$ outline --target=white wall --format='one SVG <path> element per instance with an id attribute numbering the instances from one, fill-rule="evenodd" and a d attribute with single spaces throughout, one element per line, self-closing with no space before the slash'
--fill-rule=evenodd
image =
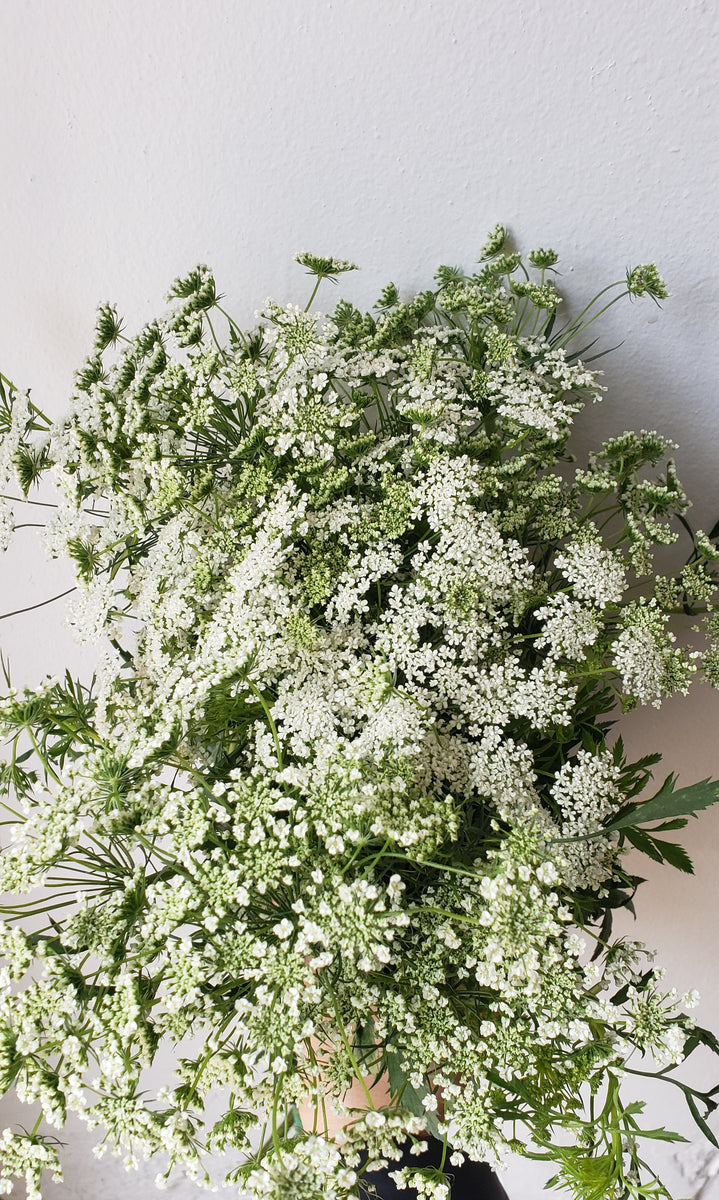
<path id="1" fill-rule="evenodd" d="M 626 345 L 604 364 L 610 397 L 583 422 L 584 440 L 634 427 L 657 427 L 680 442 L 679 468 L 697 498 L 694 520 L 707 528 L 719 515 L 716 473 L 717 157 L 717 122 L 714 98 L 719 26 L 712 3 L 670 0 L 543 0 L 204 0 L 13 0 L 0 10 L 0 368 L 55 414 L 63 409 L 74 368 L 88 349 L 96 302 L 115 299 L 134 326 L 161 307 L 170 280 L 200 260 L 212 264 L 233 308 L 246 320 L 269 293 L 282 300 L 304 297 L 306 282 L 291 254 L 305 248 L 352 258 L 364 267 L 345 289 L 353 298 L 369 302 L 390 277 L 409 291 L 426 284 L 439 261 L 471 265 L 488 229 L 499 219 L 512 227 L 523 248 L 549 244 L 560 251 L 566 291 L 576 299 L 621 276 L 628 265 L 656 257 L 674 293 L 660 313 L 650 302 L 614 310 L 604 328 L 606 346 L 626 337 Z M 697 876 L 653 879 L 645 888 L 640 932 L 658 946 L 679 988 L 700 984 L 707 998 L 699 1019 L 719 1027 L 713 910 L 719 897 L 713 851 L 719 836 L 719 814 L 710 813 L 691 830 Z M 692 703 L 627 719 L 627 735 L 638 748 L 663 747 L 667 764 L 690 778 L 719 772 L 716 697 L 699 695 Z M 20 679 L 59 668 L 72 652 L 60 629 L 61 613 L 49 608 L 39 626 L 25 617 L 0 626 L 0 645 L 11 654 Z M 43 597 L 63 580 L 32 555 L 29 542 L 2 565 L 0 612 Z M 73 1141 L 67 1185 L 50 1193 L 59 1197 L 123 1196 L 128 1182 Z M 539 1175 L 521 1163 L 509 1174 L 514 1198 L 539 1194 Z M 676 1122 L 674 1096 L 658 1101 L 656 1121 Z M 717 1197 L 694 1172 L 681 1193 Z"/>

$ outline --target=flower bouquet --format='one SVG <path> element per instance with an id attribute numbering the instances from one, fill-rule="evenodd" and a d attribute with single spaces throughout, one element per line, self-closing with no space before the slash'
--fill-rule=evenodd
<path id="1" fill-rule="evenodd" d="M 687 871 L 687 853 L 667 835 L 719 796 L 716 784 L 651 783 L 658 754 L 632 762 L 610 732 L 616 711 L 685 691 L 697 669 L 719 683 L 719 615 L 713 607 L 719 555 L 711 534 L 691 533 L 683 515 L 688 505 L 661 435 L 645 432 L 611 438 L 576 469 L 566 449 L 574 416 L 601 392 L 584 331 L 620 297 L 667 295 L 654 265 L 638 266 L 574 317 L 561 320 L 553 250 L 511 253 L 498 226 L 474 275 L 441 266 L 434 287 L 405 302 L 390 283 L 371 314 L 340 300 L 330 317 L 312 310 L 317 287 L 353 268 L 347 261 L 299 254 L 315 285 L 306 308 L 267 302 L 253 331 L 242 330 L 223 307 L 210 271 L 200 266 L 171 287 L 172 311 L 128 338 L 113 306 L 99 309 L 94 351 L 78 372 L 70 416 L 56 425 L 4 378 L 0 395 L 2 531 L 10 536 L 22 502 L 50 471 L 59 501 L 45 534 L 52 555 L 70 557 L 78 577 L 68 617 L 81 639 L 99 642 L 93 680 L 53 679 L 0 701 L 0 723 L 8 748 L 1 772 L 10 833 L 0 864 L 0 884 L 6 893 L 0 1033 L 2 1086 L 42 1109 L 32 1130 L 5 1130 L 0 1141 L 2 1191 L 22 1175 L 33 1198 L 43 1171 L 60 1172 L 56 1135 L 70 1109 L 102 1134 L 100 1151 L 161 1158 L 160 1184 L 176 1168 L 209 1185 L 222 1158 L 235 1191 L 280 1200 L 360 1196 L 364 1171 L 387 1167 L 399 1185 L 441 1200 L 463 1159 L 501 1161 L 511 1150 L 556 1163 L 555 1183 L 578 1200 L 669 1196 L 643 1157 L 642 1138 L 678 1136 L 643 1127 L 641 1105 L 622 1099 L 621 1077 L 648 1070 L 645 1055 L 682 1091 L 702 1130 L 716 1101 L 666 1072 L 700 1044 L 719 1047 L 684 1011 L 694 1000 L 669 991 L 640 943 L 612 936 L 613 913 L 631 904 L 638 883 L 624 857 L 630 849 Z M 684 529 L 692 539 L 685 567 L 656 575 L 652 555 Z M 439 1167 L 396 1166 L 407 1145 L 421 1151 L 429 1134 L 444 1143 Z M 161 1044 L 174 1046 L 174 1075 L 153 1091 L 146 1076 Z M 703 653 L 674 642 L 673 614 L 704 625 Z"/>

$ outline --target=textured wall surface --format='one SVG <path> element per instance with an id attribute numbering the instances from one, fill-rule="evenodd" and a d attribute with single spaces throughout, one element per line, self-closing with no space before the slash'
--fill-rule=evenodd
<path id="1" fill-rule="evenodd" d="M 613 309 L 602 328 L 603 345 L 626 344 L 604 363 L 609 398 L 582 421 L 583 441 L 635 427 L 657 427 L 680 443 L 679 470 L 697 500 L 694 521 L 707 528 L 719 517 L 716 342 L 719 241 L 716 224 L 719 132 L 714 98 L 719 29 L 715 6 L 702 0 L 607 0 L 559 5 L 535 0 L 228 0 L 16 0 L 0 10 L 0 273 L 0 367 L 54 414 L 62 411 L 75 368 L 88 348 L 97 301 L 114 299 L 134 327 L 160 308 L 169 282 L 199 260 L 211 263 L 234 311 L 247 320 L 266 296 L 302 300 L 307 283 L 291 256 L 300 248 L 350 257 L 364 268 L 346 284 L 346 295 L 369 303 L 389 277 L 409 292 L 426 284 L 439 261 L 472 266 L 486 233 L 499 219 L 511 227 L 523 248 L 551 245 L 561 253 L 562 288 L 575 303 L 641 260 L 657 259 L 673 294 L 661 312 L 648 302 Z M 709 813 L 689 831 L 697 876 L 649 879 L 640 909 L 644 939 L 657 946 L 678 989 L 698 985 L 706 998 L 698 1019 L 719 1027 L 715 924 L 719 814 Z M 716 697 L 700 693 L 690 702 L 626 718 L 625 736 L 636 749 L 664 747 L 667 764 L 688 779 L 719 773 Z M 63 629 L 60 605 L 0 626 L 0 647 L 11 655 L 17 678 L 30 680 L 80 658 Z M 59 1198 L 119 1200 L 129 1183 L 115 1163 L 91 1159 L 88 1139 L 72 1134 L 67 1154 L 67 1183 L 49 1192 Z M 44 564 L 29 539 L 2 563 L 0 612 L 62 590 L 63 573 Z M 664 1157 L 679 1196 L 719 1198 L 719 1159 L 688 1146 Z M 520 1161 L 510 1166 L 507 1187 L 514 1199 L 530 1200 L 541 1191 L 542 1171 Z M 655 1124 L 681 1122 L 677 1095 L 651 1094 Z M 6 1102 L 3 1124 L 19 1115 Z M 176 1196 L 195 1194 L 178 1184 Z"/>

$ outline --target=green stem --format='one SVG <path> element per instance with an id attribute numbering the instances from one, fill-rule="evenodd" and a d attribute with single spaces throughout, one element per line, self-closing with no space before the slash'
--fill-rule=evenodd
<path id="1" fill-rule="evenodd" d="M 272 1122 L 272 1135 L 273 1145 L 278 1158 L 281 1162 L 282 1156 L 279 1135 L 277 1127 L 277 1114 L 279 1099 L 280 1086 L 278 1082 L 274 1090 L 273 1099 Z"/>
<path id="2" fill-rule="evenodd" d="M 386 839 L 383 845 L 373 856 L 368 863 L 363 864 L 363 871 L 370 872 L 379 860 L 384 856 L 388 846 L 390 845 L 390 840 Z"/>
<path id="3" fill-rule="evenodd" d="M 212 338 L 218 350 L 224 361 L 227 361 L 227 357 L 228 357 L 226 349 L 221 345 L 215 333 L 215 331 L 208 312 L 204 313 Z"/>
<path id="4" fill-rule="evenodd" d="M 481 879 L 485 877 L 471 870 L 452 866 L 448 864 L 436 862 L 431 860 L 422 859 L 422 867 L 429 867 L 459 875 L 466 879 Z M 403 861 L 408 861 L 407 856 L 396 853 L 388 853 L 384 857 L 401 859 Z"/>
<path id="5" fill-rule="evenodd" d="M 57 508 L 57 504 L 46 502 L 42 502 L 30 500 L 26 497 L 18 497 L 3 493 L 0 493 L 0 498 L 18 503 L 24 503 L 42 507 Z"/>
<path id="6" fill-rule="evenodd" d="M 263 695 L 247 676 L 245 680 L 250 689 L 258 699 L 264 711 L 271 730 L 277 754 L 279 770 L 283 769 L 283 759 L 279 737 L 270 709 Z"/>
<path id="7" fill-rule="evenodd" d="M 29 606 L 0 615 L 0 620 L 7 619 L 40 608 L 56 601 L 76 591 L 78 587 L 72 587 L 63 592 L 37 604 Z"/>
<path id="8" fill-rule="evenodd" d="M 63 784 L 61 778 L 50 764 L 46 756 L 40 747 L 36 739 L 31 726 L 27 725 L 25 728 L 37 756 L 44 768 L 47 776 L 50 776 L 59 785 Z"/>
<path id="9" fill-rule="evenodd" d="M 591 310 L 601 297 L 613 289 L 626 283 L 626 280 L 618 280 L 608 285 L 597 293 L 581 311 L 575 319 L 562 331 L 556 336 L 558 341 L 563 338 L 571 339 L 572 336 L 582 328 L 581 322 L 584 315 Z"/>
<path id="10" fill-rule="evenodd" d="M 231 328 L 232 328 L 236 331 L 245 347 L 247 346 L 247 340 L 243 331 L 239 325 L 234 320 L 219 304 L 215 304 L 215 308 L 223 315 L 228 322 Z"/>
<path id="11" fill-rule="evenodd" d="M 321 275 L 319 275 L 311 295 L 304 310 L 305 314 L 309 310 L 316 296 L 322 281 L 324 277 Z"/>
<path id="12" fill-rule="evenodd" d="M 338 1002 L 334 993 L 330 991 L 334 1007 L 337 1024 L 347 1053 L 355 1075 L 365 1094 L 369 1108 L 373 1110 L 376 1108 L 369 1090 L 366 1084 L 360 1067 L 354 1055 L 348 1039 L 340 1013 Z"/>
<path id="13" fill-rule="evenodd" d="M 454 921 L 461 922 L 476 926 L 480 923 L 476 918 L 434 907 L 435 906 L 417 906 L 402 910 L 409 915 L 418 914 L 430 914 L 439 915 Z M 388 913 L 387 917 L 394 914 Z"/>
<path id="14" fill-rule="evenodd" d="M 614 298 L 607 304 L 601 308 L 598 312 L 582 325 L 575 329 L 570 326 L 570 332 L 565 331 L 562 337 L 557 344 L 560 348 L 564 346 L 576 336 L 578 332 L 586 330 L 591 324 L 605 313 L 616 303 L 624 298 L 630 292 L 624 291 Z M 617 286 L 616 284 L 611 286 Z"/>

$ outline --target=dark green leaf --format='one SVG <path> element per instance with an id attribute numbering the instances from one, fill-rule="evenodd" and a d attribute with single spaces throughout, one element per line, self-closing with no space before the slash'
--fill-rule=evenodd
<path id="1" fill-rule="evenodd" d="M 667 821 L 653 828 L 652 833 L 666 832 L 687 827 L 688 822 L 688 818 L 675 818 L 675 819 Z"/>
<path id="2" fill-rule="evenodd" d="M 386 1053 L 386 1059 L 390 1088 L 393 1094 L 401 1095 L 401 1104 L 415 1115 L 423 1118 L 427 1130 L 435 1137 L 442 1138 L 439 1129 L 439 1122 L 436 1113 L 426 1111 L 423 1102 L 424 1097 L 428 1095 L 428 1090 L 425 1086 L 418 1090 L 412 1086 L 401 1066 L 401 1055 L 397 1053 Z"/>
<path id="3" fill-rule="evenodd" d="M 685 1053 L 685 1057 L 695 1049 L 699 1044 L 704 1045 L 714 1053 L 719 1055 L 719 1039 L 712 1031 L 697 1025 L 693 1024 L 684 1047 Z"/>
<path id="4" fill-rule="evenodd" d="M 695 1122 L 700 1129 L 713 1146 L 719 1149 L 719 1142 L 705 1119 L 700 1113 L 695 1099 L 692 1093 L 687 1089 L 685 1091 L 685 1099 Z"/>
<path id="5" fill-rule="evenodd" d="M 661 863 L 663 861 L 663 857 L 656 845 L 655 840 L 643 831 L 638 829 L 629 829 L 626 833 L 627 840 L 638 850 L 654 860 Z"/>
<path id="6" fill-rule="evenodd" d="M 657 838 L 643 829 L 626 829 L 625 835 L 627 839 L 638 850 L 658 862 L 666 862 L 678 869 L 688 873 L 693 873 L 693 867 L 690 857 L 682 846 L 677 843 Z"/>
<path id="7" fill-rule="evenodd" d="M 691 815 L 700 810 L 711 806 L 719 800 L 719 781 L 705 779 L 690 786 L 674 790 L 675 776 L 669 775 L 658 793 L 648 801 L 636 806 L 602 829 L 602 834 L 647 823 Z"/>
<path id="8" fill-rule="evenodd" d="M 693 875 L 694 870 L 692 860 L 684 848 L 679 844 L 661 839 L 657 839 L 656 844 L 660 847 L 665 862 L 679 870 Z"/>

